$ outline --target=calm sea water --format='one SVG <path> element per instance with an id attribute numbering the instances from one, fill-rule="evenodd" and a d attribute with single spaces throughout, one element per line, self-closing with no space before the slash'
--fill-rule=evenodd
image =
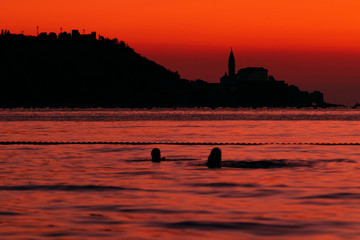
<path id="1" fill-rule="evenodd" d="M 59 239 L 305 239 L 360 239 L 360 146 L 277 145 L 237 146 L 220 146 L 223 154 L 224 166 L 220 169 L 207 169 L 205 163 L 212 146 L 193 145 L 0 145 L 0 239 L 46 239 L 55 237 Z M 360 111 L 344 109 L 320 110 L 294 110 L 204 109 L 182 110 L 157 109 L 149 110 L 0 110 L 0 141 L 72 141 L 192 142 L 305 143 L 311 142 L 340 143 L 360 142 Z M 167 160 L 160 163 L 150 163 L 150 150 L 158 146 Z"/>

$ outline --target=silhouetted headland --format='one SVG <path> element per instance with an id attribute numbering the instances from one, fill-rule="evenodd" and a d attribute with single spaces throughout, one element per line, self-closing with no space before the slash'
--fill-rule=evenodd
<path id="1" fill-rule="evenodd" d="M 313 106 L 320 107 L 332 106 L 324 102 L 322 93 L 316 91 L 311 93 L 301 91 L 295 86 L 290 86 L 282 81 L 277 81 L 263 68 L 244 68 L 235 73 L 235 60 L 231 50 L 229 61 L 229 72 L 222 77 L 220 83 L 209 83 L 201 80 L 191 81 L 181 78 L 178 72 L 173 72 L 138 54 L 124 42 L 99 36 L 94 31 L 90 34 L 81 34 L 77 31 L 56 33 L 41 33 L 37 36 L 26 36 L 22 34 L 12 34 L 7 30 L 2 30 L 0 37 L 0 50 L 3 61 L 0 67 L 0 80 L 1 84 L 0 107 L 309 107 Z"/>

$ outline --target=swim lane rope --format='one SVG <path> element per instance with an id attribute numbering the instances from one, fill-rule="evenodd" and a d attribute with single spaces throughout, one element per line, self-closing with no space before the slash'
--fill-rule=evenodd
<path id="1" fill-rule="evenodd" d="M 123 141 L 117 142 L 104 142 L 96 141 L 88 142 L 84 141 L 72 142 L 66 142 L 44 141 L 0 141 L 0 145 L 97 145 L 101 145 L 99 144 L 106 145 L 328 145 L 332 146 L 355 145 L 360 145 L 360 143 L 336 143 L 314 142 L 260 142 L 256 143 L 246 142 L 121 142 Z"/>

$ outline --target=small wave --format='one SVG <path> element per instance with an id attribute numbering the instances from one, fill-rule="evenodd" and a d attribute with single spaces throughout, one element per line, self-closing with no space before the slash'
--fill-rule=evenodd
<path id="1" fill-rule="evenodd" d="M 263 160 L 255 161 L 245 160 L 241 161 L 233 160 L 222 161 L 221 163 L 221 167 L 226 168 L 236 168 L 257 169 L 268 169 L 285 168 L 306 167 L 313 167 L 313 166 L 322 161 L 316 161 L 296 160 L 292 160 L 274 159 L 272 160 Z M 207 166 L 207 164 L 205 163 L 196 163 L 192 164 L 189 165 L 193 166 Z"/>
<path id="2" fill-rule="evenodd" d="M 293 224 L 269 224 L 253 222 L 224 222 L 202 221 L 182 221 L 184 222 L 179 222 L 160 224 L 164 227 L 174 229 L 193 229 L 210 231 L 227 230 L 242 231 L 247 232 L 254 235 L 263 236 L 304 236 L 316 234 L 327 233 L 332 233 L 333 228 L 340 227 L 342 228 L 354 225 L 353 223 L 347 222 L 325 222 L 317 223 L 311 222 L 307 223 L 296 222 Z"/>
<path id="3" fill-rule="evenodd" d="M 227 198 L 261 198 L 268 197 L 281 194 L 284 192 L 278 190 L 272 189 L 257 189 L 257 190 L 249 192 L 240 192 L 238 191 L 228 192 L 220 194 L 220 197 Z"/>
<path id="4" fill-rule="evenodd" d="M 108 204 L 104 205 L 82 205 L 72 206 L 76 209 L 86 210 L 91 211 L 99 211 L 103 212 L 110 211 L 112 212 L 122 208 L 128 207 L 131 205 L 119 205 Z"/>
<path id="5" fill-rule="evenodd" d="M 103 153 L 116 152 L 120 152 L 127 151 L 130 149 L 120 148 L 97 148 L 95 149 L 91 149 L 85 150 L 86 152 L 97 153 Z"/>
<path id="6" fill-rule="evenodd" d="M 335 162 L 340 163 L 355 163 L 355 161 L 347 159 L 342 159 L 308 160 L 295 160 L 275 159 L 269 160 L 261 160 L 257 161 L 245 160 L 241 161 L 233 160 L 222 161 L 221 167 L 230 168 L 236 168 L 259 169 L 267 169 L 286 168 L 309 167 L 313 167 L 318 164 Z M 190 165 L 194 166 L 206 166 L 206 163 L 196 163 Z"/>
<path id="7" fill-rule="evenodd" d="M 224 182 L 219 182 L 215 183 L 198 183 L 188 184 L 192 187 L 226 187 L 239 187 L 252 188 L 259 187 L 259 185 L 257 184 L 240 184 Z"/>
<path id="8" fill-rule="evenodd" d="M 42 235 L 45 237 L 66 237 L 73 236 L 74 234 L 70 232 L 55 232 L 51 233 L 46 233 Z"/>
<path id="9" fill-rule="evenodd" d="M 318 201 L 315 200 L 311 201 L 301 201 L 301 204 L 312 205 L 325 207 L 323 206 L 329 206 L 334 205 L 334 202 L 324 201 Z"/>
<path id="10" fill-rule="evenodd" d="M 88 185 L 19 185 L 17 186 L 0 186 L 0 191 L 32 191 L 36 190 L 57 191 L 100 191 L 119 190 L 138 190 L 140 189 L 132 188 L 127 188 L 114 186 L 110 186 Z"/>
<path id="11" fill-rule="evenodd" d="M 127 162 L 151 162 L 151 160 L 149 159 L 132 159 L 128 160 L 124 160 Z"/>
<path id="12" fill-rule="evenodd" d="M 303 167 L 312 167 L 315 163 L 316 162 L 306 161 L 299 161 L 279 160 L 262 160 L 258 161 L 223 161 L 222 163 L 222 167 L 241 168 L 250 168 L 257 169 L 262 168 L 267 169 L 278 168 L 282 168 Z"/>
<path id="13" fill-rule="evenodd" d="M 115 174 L 122 175 L 128 175 L 133 176 L 140 175 L 138 176 L 145 175 L 153 175 L 159 173 L 156 171 L 149 170 L 145 170 L 143 171 L 140 170 L 136 171 L 126 171 L 117 173 Z"/>
<path id="14" fill-rule="evenodd" d="M 76 206 L 73 208 L 91 211 L 110 212 L 114 212 L 137 213 L 145 213 L 166 214 L 206 214 L 210 213 L 209 211 L 199 210 L 181 210 L 158 208 L 133 208 L 129 205 L 94 205 L 96 206 L 88 205 L 84 205 L 80 206 Z M 90 216 L 95 217 L 100 217 L 98 213 L 94 214 L 95 213 L 91 213 Z"/>
<path id="15" fill-rule="evenodd" d="M 320 163 L 323 162 L 336 162 L 340 163 L 344 162 L 349 163 L 357 163 L 353 160 L 347 159 L 324 159 L 326 160 L 321 160 L 315 161 Z"/>
<path id="16" fill-rule="evenodd" d="M 199 159 L 187 158 L 180 158 L 178 159 L 165 159 L 164 161 L 174 162 L 185 161 L 195 161 Z"/>
<path id="17" fill-rule="evenodd" d="M 187 158 L 171 159 L 167 159 L 167 158 L 161 161 L 162 162 L 174 162 L 191 161 L 195 161 L 199 159 Z M 130 160 L 124 160 L 127 162 L 151 162 L 151 159 L 132 159 Z"/>
<path id="18" fill-rule="evenodd" d="M 82 220 L 72 221 L 77 224 L 92 225 L 96 224 L 107 225 L 115 225 L 126 224 L 129 222 L 120 221 L 110 220 L 105 217 L 94 216 L 90 216 L 89 215 L 88 220 Z"/>
<path id="19" fill-rule="evenodd" d="M 304 230 L 307 226 L 299 225 L 293 225 L 289 224 L 285 225 L 267 224 L 258 223 L 252 222 L 221 222 L 199 221 L 182 221 L 184 222 L 166 223 L 164 227 L 176 229 L 195 229 L 211 231 L 224 230 L 231 230 L 244 231 L 249 232 L 256 235 L 268 235 L 275 236 L 296 234 L 296 235 L 300 234 L 301 235 L 312 234 L 308 232 L 305 234 Z"/>
<path id="20" fill-rule="evenodd" d="M 21 213 L 8 211 L 0 211 L 0 216 L 14 216 L 23 215 Z"/>
<path id="21" fill-rule="evenodd" d="M 37 151 L 42 149 L 44 148 L 38 147 L 22 147 L 18 146 L 20 147 L 6 148 L 1 148 L 0 150 L 9 151 L 9 150 L 22 151 Z"/>
<path id="22" fill-rule="evenodd" d="M 344 193 L 339 193 L 325 194 L 309 196 L 298 198 L 301 199 L 353 199 L 360 200 L 360 194 L 358 193 L 354 193 L 342 192 Z"/>
<path id="23" fill-rule="evenodd" d="M 208 211 L 204 211 L 198 210 L 199 211 L 187 210 L 181 210 L 167 209 L 163 209 L 145 208 L 131 208 L 127 209 L 123 209 L 119 210 L 122 212 L 131 213 L 139 213 L 144 214 L 148 213 L 161 214 L 205 214 L 209 213 Z"/>

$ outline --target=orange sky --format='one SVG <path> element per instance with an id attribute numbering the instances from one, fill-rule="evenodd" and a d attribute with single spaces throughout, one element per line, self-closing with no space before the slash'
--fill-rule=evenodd
<path id="1" fill-rule="evenodd" d="M 234 48 L 238 67 L 254 65 L 261 65 L 269 69 L 275 76 L 308 90 L 317 89 L 323 91 L 329 100 L 351 104 L 360 100 L 357 96 L 346 94 L 347 85 L 352 92 L 355 86 L 360 91 L 360 75 L 356 70 L 360 63 L 360 0 L 260 0 L 252 1 L 230 0 L 138 0 L 127 1 L 115 0 L 1 0 L 0 27 L 9 29 L 13 32 L 36 35 L 36 26 L 40 26 L 40 31 L 60 31 L 60 27 L 68 31 L 75 28 L 88 32 L 95 31 L 109 37 L 115 37 L 126 42 L 141 54 L 173 70 L 178 70 L 181 76 L 192 79 L 199 78 L 214 82 L 225 72 L 227 55 L 230 47 Z M 335 92 L 341 85 L 345 93 Z"/>

